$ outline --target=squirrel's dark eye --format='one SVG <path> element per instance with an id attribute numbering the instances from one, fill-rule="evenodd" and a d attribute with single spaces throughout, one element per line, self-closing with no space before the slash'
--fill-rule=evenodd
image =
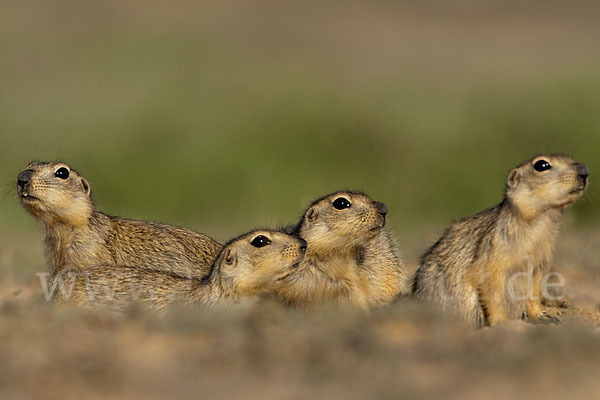
<path id="1" fill-rule="evenodd" d="M 69 172 L 67 168 L 61 167 L 56 171 L 54 175 L 59 178 L 62 179 L 67 179 L 69 176 Z"/>
<path id="2" fill-rule="evenodd" d="M 539 160 L 533 166 L 536 171 L 541 172 L 551 169 L 551 165 L 545 160 Z"/>
<path id="3" fill-rule="evenodd" d="M 267 237 L 263 235 L 259 235 L 254 238 L 251 243 L 254 247 L 260 248 L 269 245 L 271 242 L 271 240 Z"/>
<path id="4" fill-rule="evenodd" d="M 334 207 L 339 210 L 340 210 L 351 207 L 351 204 L 346 198 L 340 197 L 333 202 L 333 207 Z"/>

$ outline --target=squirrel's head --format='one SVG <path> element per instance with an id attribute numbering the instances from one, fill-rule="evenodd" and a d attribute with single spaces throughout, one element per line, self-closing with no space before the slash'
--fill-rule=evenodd
<path id="1" fill-rule="evenodd" d="M 507 179 L 506 196 L 520 211 L 525 218 L 533 218 L 550 209 L 563 209 L 574 203 L 582 195 L 588 184 L 589 169 L 584 165 L 576 162 L 570 157 L 562 154 L 543 154 L 530 159 L 511 171 Z"/>
<path id="2" fill-rule="evenodd" d="M 305 212 L 295 230 L 297 234 L 308 242 L 309 251 L 327 252 L 346 249 L 364 245 L 381 231 L 385 226 L 388 209 L 385 204 L 374 200 L 364 193 L 352 191 L 340 191 L 328 195 L 314 202 Z"/>
<path id="3" fill-rule="evenodd" d="M 305 241 L 297 237 L 273 230 L 256 230 L 243 235 L 226 244 L 215 262 L 216 269 L 223 279 L 231 282 L 235 291 L 243 296 L 257 295 L 269 292 L 278 280 L 283 278 L 295 271 L 304 256 L 307 246 Z"/>
<path id="4" fill-rule="evenodd" d="M 36 218 L 48 224 L 59 223 L 67 224 L 76 226 L 86 224 L 92 212 L 91 190 L 89 183 L 67 164 L 59 162 L 32 162 L 17 176 L 17 194 L 23 207 Z"/>

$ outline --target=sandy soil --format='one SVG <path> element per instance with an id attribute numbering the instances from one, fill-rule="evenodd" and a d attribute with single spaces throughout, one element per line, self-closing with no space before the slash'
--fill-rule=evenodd
<path id="1" fill-rule="evenodd" d="M 0 389 L 3 399 L 44 397 L 49 399 L 94 398 L 122 399 L 180 397 L 310 398 L 320 396 L 333 398 L 400 397 L 496 398 L 510 396 L 551 399 L 565 397 L 596 398 L 600 385 L 597 378 L 600 371 L 600 291 L 596 288 L 600 275 L 595 254 L 600 235 L 586 230 L 576 233 L 567 233 L 561 242 L 557 264 L 567 283 L 564 290 L 569 297 L 568 308 L 553 310 L 563 319 L 560 325 L 536 326 L 520 321 L 475 331 L 421 304 L 406 299 L 365 316 L 348 310 L 324 309 L 308 314 L 291 311 L 269 301 L 252 311 L 229 310 L 217 312 L 209 309 L 175 311 L 170 316 L 158 316 L 137 309 L 123 316 L 58 310 L 44 301 L 37 278 L 31 274 L 13 273 L 12 287 L 4 285 L 0 302 Z"/>

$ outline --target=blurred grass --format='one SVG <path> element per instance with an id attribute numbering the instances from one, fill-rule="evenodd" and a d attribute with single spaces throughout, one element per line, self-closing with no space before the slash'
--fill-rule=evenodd
<path id="1" fill-rule="evenodd" d="M 340 188 L 359 188 L 390 205 L 392 226 L 402 237 L 417 234 L 499 202 L 506 174 L 513 166 L 539 152 L 566 152 L 590 166 L 593 181 L 587 196 L 571 210 L 579 224 L 598 222 L 598 187 L 593 178 L 598 166 L 597 150 L 600 144 L 600 54 L 595 43 L 580 39 L 600 30 L 588 22 L 597 10 L 593 3 L 581 2 L 581 12 L 572 12 L 553 25 L 563 8 L 554 3 L 524 24 L 518 11 L 495 12 L 497 3 L 489 0 L 472 9 L 470 2 L 457 3 L 457 9 L 442 12 L 428 3 L 419 8 L 406 3 L 375 2 L 371 7 L 352 2 L 350 7 L 324 6 L 311 21 L 301 19 L 317 7 L 315 2 L 303 7 L 261 1 L 253 8 L 239 2 L 226 5 L 157 2 L 148 7 L 137 1 L 88 5 L 66 2 L 3 3 L 0 78 L 0 169 L 9 193 L 16 175 L 30 159 L 64 159 L 89 179 L 99 207 L 106 212 L 190 226 L 223 239 L 256 226 L 293 223 L 310 199 Z M 2 198 L 0 225 L 7 231 L 33 227 L 11 194 Z M 499 35 L 520 23 L 532 31 Z M 236 7 L 248 13 L 246 19 L 236 12 Z M 479 48 L 488 42 L 498 48 Z M 394 17 L 408 24 L 395 24 Z M 546 42 L 560 36 L 562 41 Z"/>

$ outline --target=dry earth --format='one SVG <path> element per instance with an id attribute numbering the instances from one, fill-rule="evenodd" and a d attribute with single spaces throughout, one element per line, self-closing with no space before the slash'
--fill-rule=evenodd
<path id="1" fill-rule="evenodd" d="M 0 305 L 0 392 L 2 399 L 46 398 L 51 399 L 148 399 L 176 396 L 182 398 L 312 398 L 316 396 L 332 398 L 393 398 L 404 397 L 493 398 L 516 396 L 536 399 L 573 398 L 598 398 L 600 367 L 600 297 L 597 249 L 600 244 L 600 233 L 584 230 L 564 234 L 560 245 L 557 268 L 565 277 L 570 308 L 556 311 L 562 314 L 562 325 L 538 326 L 516 321 L 494 328 L 474 331 L 420 304 L 405 300 L 367 315 L 357 314 L 348 310 L 326 309 L 307 314 L 291 311 L 269 302 L 252 311 L 230 310 L 218 312 L 206 309 L 175 311 L 170 316 L 159 316 L 135 309 L 125 316 L 59 310 L 44 301 L 39 283 L 33 273 L 15 269 L 14 259 L 34 257 L 16 244 L 2 256 L 3 287 Z"/>

